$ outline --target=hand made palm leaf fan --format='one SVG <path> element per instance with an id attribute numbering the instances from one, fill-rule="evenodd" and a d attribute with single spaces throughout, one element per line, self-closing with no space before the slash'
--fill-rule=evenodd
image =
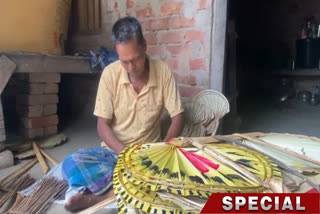
<path id="1" fill-rule="evenodd" d="M 147 213 L 182 213 L 188 211 L 188 213 L 197 213 L 201 210 L 198 205 L 192 203 L 192 201 L 199 201 L 207 199 L 212 193 L 221 192 L 269 192 L 268 189 L 239 172 L 239 170 L 222 161 L 218 158 L 208 154 L 202 150 L 196 148 L 189 144 L 185 145 L 181 139 L 175 139 L 169 143 L 157 143 L 137 144 L 127 147 L 118 157 L 118 161 L 114 171 L 114 189 L 117 200 L 120 213 L 126 213 L 129 205 Z M 207 142 L 206 146 L 235 163 L 239 168 L 243 168 L 263 181 L 275 177 L 281 180 L 281 174 L 277 166 L 271 162 L 268 158 L 258 153 L 251 150 L 223 143 L 219 143 L 211 144 Z M 177 200 L 164 199 L 161 193 L 166 193 L 175 197 Z M 180 203 L 188 205 L 184 207 L 177 202 L 180 198 Z M 191 138 L 201 140 L 210 138 Z"/>

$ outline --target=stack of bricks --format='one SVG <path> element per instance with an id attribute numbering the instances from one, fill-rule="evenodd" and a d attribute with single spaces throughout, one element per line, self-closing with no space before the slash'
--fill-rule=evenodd
<path id="1" fill-rule="evenodd" d="M 1 97 L 0 98 L 0 142 L 4 141 L 5 140 L 6 140 L 5 130 L 4 123 L 4 119 L 2 106 Z"/>
<path id="2" fill-rule="evenodd" d="M 21 131 L 24 137 L 28 139 L 31 139 L 39 137 L 52 135 L 57 133 L 58 117 L 57 113 L 58 93 L 59 88 L 58 85 L 60 81 L 60 73 L 30 73 L 23 79 L 24 83 L 24 89 L 22 90 L 22 94 L 17 95 L 17 111 L 20 118 L 21 124 Z"/>

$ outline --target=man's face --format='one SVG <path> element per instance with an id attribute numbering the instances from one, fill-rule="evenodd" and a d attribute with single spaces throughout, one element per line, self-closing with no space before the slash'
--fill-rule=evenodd
<path id="1" fill-rule="evenodd" d="M 130 75 L 139 76 L 144 73 L 145 68 L 146 54 L 146 49 L 145 45 L 141 46 L 138 42 L 136 38 L 134 38 L 125 43 L 116 45 L 116 50 L 119 56 L 120 61 L 122 65 L 125 69 Z"/>

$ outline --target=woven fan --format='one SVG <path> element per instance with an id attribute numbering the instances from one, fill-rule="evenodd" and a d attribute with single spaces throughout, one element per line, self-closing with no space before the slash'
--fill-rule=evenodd
<path id="1" fill-rule="evenodd" d="M 194 100 L 203 105 L 207 111 L 207 116 L 208 122 L 204 124 L 206 128 L 207 133 L 213 135 L 216 133 L 219 124 L 219 120 L 226 114 L 228 113 L 230 109 L 228 101 L 224 95 L 214 90 L 206 90 L 202 91 L 194 97 Z"/>
<path id="2" fill-rule="evenodd" d="M 199 103 L 191 99 L 186 99 L 181 103 L 183 103 L 184 113 L 184 128 L 181 134 L 181 136 L 188 137 L 194 136 L 195 137 L 204 136 L 204 128 L 202 124 L 203 124 L 206 117 L 205 116 L 205 108 Z"/>
<path id="3" fill-rule="evenodd" d="M 175 139 L 167 143 L 138 144 L 127 147 L 119 156 L 117 164 L 114 171 L 114 189 L 117 199 L 120 214 L 128 211 L 127 206 L 130 205 L 146 213 L 181 213 L 183 212 L 198 213 L 201 209 L 200 203 L 195 202 L 203 199 L 207 199 L 212 193 L 219 192 L 268 192 L 269 190 L 245 175 L 242 171 L 245 171 L 257 177 L 263 181 L 273 178 L 282 179 L 279 169 L 266 157 L 260 154 L 250 150 L 223 143 L 215 144 L 206 143 L 206 148 L 216 152 L 219 156 L 215 157 L 191 145 L 193 141 L 203 141 L 210 142 L 210 138 L 204 138 L 180 139 Z M 227 159 L 234 163 L 232 167 L 223 160 Z"/>

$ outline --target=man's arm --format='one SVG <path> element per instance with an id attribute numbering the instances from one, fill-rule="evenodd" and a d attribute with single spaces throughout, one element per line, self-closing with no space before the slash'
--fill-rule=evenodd
<path id="1" fill-rule="evenodd" d="M 180 113 L 171 118 L 171 124 L 169 128 L 166 136 L 164 140 L 166 142 L 167 142 L 172 138 L 178 137 L 181 133 L 183 128 L 183 113 Z"/>
<path id="2" fill-rule="evenodd" d="M 97 125 L 98 133 L 100 137 L 107 145 L 110 148 L 115 152 L 118 154 L 124 149 L 125 145 L 115 136 L 111 127 L 112 120 L 99 117 L 98 116 L 98 121 Z"/>

